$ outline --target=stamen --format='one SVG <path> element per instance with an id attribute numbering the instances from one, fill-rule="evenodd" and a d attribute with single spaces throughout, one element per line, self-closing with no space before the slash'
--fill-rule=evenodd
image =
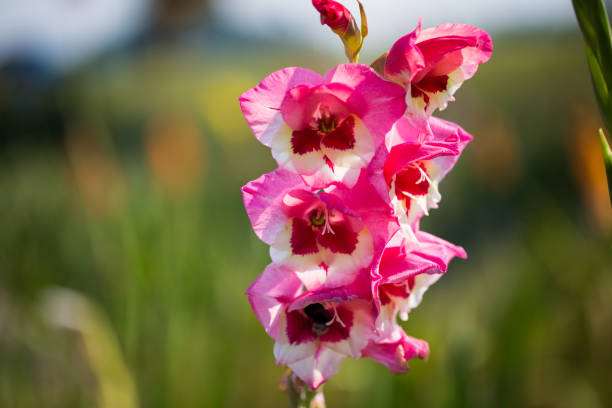
<path id="1" fill-rule="evenodd" d="M 428 197 L 429 196 L 439 197 L 440 195 L 437 184 L 433 182 L 426 171 L 419 166 L 419 169 L 422 174 L 422 177 L 425 177 L 431 189 L 433 190 L 432 193 L 428 193 Z M 438 198 L 434 198 L 434 200 L 440 199 Z"/>
<path id="2" fill-rule="evenodd" d="M 330 326 L 335 322 L 333 321 L 338 321 L 344 329 L 346 326 L 346 324 L 341 320 L 337 311 L 336 306 L 333 306 L 334 311 L 334 315 L 330 321 L 326 323 L 326 326 Z"/>
<path id="3" fill-rule="evenodd" d="M 439 195 L 439 193 L 436 185 L 431 179 L 426 171 L 418 164 L 413 163 L 409 166 L 418 169 L 420 174 L 420 178 L 414 184 L 419 184 L 425 181 L 427 181 L 428 184 L 433 190 L 434 195 Z M 416 202 L 425 215 L 429 215 L 427 206 L 428 200 L 425 198 L 430 194 L 428 193 L 425 197 L 421 196 L 416 196 L 412 194 L 402 190 L 402 194 L 408 197 Z"/>
<path id="4" fill-rule="evenodd" d="M 427 173 L 421 166 L 417 165 L 416 165 L 421 174 L 421 179 L 416 183 L 421 183 L 424 179 L 429 183 L 430 187 L 433 183 L 429 177 Z"/>
<path id="5" fill-rule="evenodd" d="M 325 222 L 322 233 L 324 234 L 328 232 L 330 232 L 333 234 L 335 234 L 331 227 L 330 223 L 329 222 L 329 215 L 328 210 L 329 209 L 325 208 Z"/>

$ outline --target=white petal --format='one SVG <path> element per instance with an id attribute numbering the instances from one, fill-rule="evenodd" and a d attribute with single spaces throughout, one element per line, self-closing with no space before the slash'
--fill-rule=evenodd
<path id="1" fill-rule="evenodd" d="M 407 300 L 407 304 L 410 309 L 417 307 L 421 302 L 424 294 L 430 286 L 436 282 L 443 274 L 430 274 L 424 273 L 416 276 L 415 279 L 415 283 L 410 295 Z"/>
<path id="2" fill-rule="evenodd" d="M 282 343 L 276 342 L 274 346 L 274 355 L 279 365 L 288 365 L 307 358 L 314 356 L 317 350 L 318 340 L 308 342 L 297 345 L 292 345 L 288 343 Z"/>

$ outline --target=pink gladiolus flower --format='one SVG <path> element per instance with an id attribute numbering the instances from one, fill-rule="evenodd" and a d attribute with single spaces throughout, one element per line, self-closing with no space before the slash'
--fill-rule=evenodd
<path id="1" fill-rule="evenodd" d="M 416 126 L 418 122 L 403 116 L 395 125 L 393 129 L 387 136 L 387 143 L 388 154 L 383 169 L 384 182 L 387 187 L 382 187 L 382 181 L 374 176 L 373 181 L 382 195 L 388 194 L 391 205 L 405 234 L 413 236 L 412 229 L 413 223 L 424 214 L 428 214 L 429 209 L 436 208 L 441 198 L 438 188 L 439 183 L 457 161 L 459 156 L 468 143 L 472 140 L 472 136 L 460 127 L 450 122 L 433 117 L 427 119 L 425 127 Z"/>
<path id="2" fill-rule="evenodd" d="M 444 109 L 462 83 L 474 75 L 479 65 L 489 60 L 492 52 L 492 44 L 490 36 L 484 31 L 472 26 L 460 24 L 444 24 L 421 31 L 421 20 L 417 28 L 411 33 L 399 39 L 389 50 L 384 67 L 384 75 L 407 87 L 407 100 L 409 112 L 417 115 L 424 112 L 429 115 L 436 109 Z"/>
<path id="3" fill-rule="evenodd" d="M 455 257 L 466 259 L 467 255 L 463 249 L 430 234 L 417 230 L 415 234 L 417 241 L 406 239 L 403 234 L 397 233 L 390 239 L 380 258 L 378 264 L 373 267 L 370 273 L 372 293 L 376 308 L 379 312 L 376 322 L 376 327 L 383 336 L 395 330 L 395 323 L 397 314 L 403 320 L 407 320 L 409 311 L 419 305 L 426 290 L 444 274 L 450 261 Z"/>
<path id="4" fill-rule="evenodd" d="M 332 30 L 340 35 L 344 34 L 349 27 L 352 17 L 351 13 L 344 6 L 337 2 L 332 0 L 312 0 L 312 3 L 315 8 L 321 15 L 321 25 L 328 25 Z"/>
<path id="5" fill-rule="evenodd" d="M 370 301 L 362 299 L 367 296 L 366 280 L 360 280 L 351 286 L 325 291 L 304 291 L 300 279 L 292 270 L 271 263 L 246 291 L 252 307 L 268 334 L 275 340 L 274 352 L 278 365 L 286 365 L 314 390 L 337 372 L 340 364 L 346 357 L 360 358 L 363 349 L 374 335 L 373 328 L 374 321 Z"/>
<path id="6" fill-rule="evenodd" d="M 429 352 L 429 346 L 425 341 L 408 336 L 399 325 L 395 325 L 394 330 L 385 337 L 371 341 L 362 352 L 363 357 L 368 357 L 387 366 L 393 372 L 397 374 L 405 373 L 409 371 L 408 360 L 414 358 L 427 359 Z"/>
<path id="7" fill-rule="evenodd" d="M 361 169 L 367 167 L 386 134 L 405 111 L 405 92 L 400 86 L 384 79 L 367 66 L 359 64 L 343 64 L 332 69 L 322 77 L 312 71 L 301 68 L 287 68 L 269 75 L 256 87 L 244 93 L 239 99 L 244 116 L 255 135 L 264 145 L 271 147 L 273 156 L 280 167 L 298 174 L 314 188 L 323 188 L 333 182 L 340 182 L 351 188 L 357 181 Z"/>
<path id="8" fill-rule="evenodd" d="M 309 290 L 324 285 L 328 287 L 349 284 L 354 280 L 358 271 L 370 264 L 376 247 L 382 249 L 390 232 L 398 231 L 399 225 L 393 218 L 387 204 L 369 186 L 365 172 L 353 191 L 340 186 L 331 186 L 325 190 L 314 189 L 308 185 L 297 175 L 286 170 L 279 169 L 245 185 L 243 191 L 245 207 L 257 235 L 270 246 L 271 257 L 274 262 L 288 266 L 295 271 Z M 362 207 L 363 203 L 369 203 L 368 211 Z"/>

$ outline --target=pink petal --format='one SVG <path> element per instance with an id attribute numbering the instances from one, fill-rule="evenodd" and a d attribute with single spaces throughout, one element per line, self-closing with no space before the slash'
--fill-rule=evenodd
<path id="1" fill-rule="evenodd" d="M 354 93 L 346 102 L 351 112 L 359 117 L 363 122 L 374 138 L 376 148 L 384 140 L 384 136 L 391 128 L 394 122 L 402 116 L 406 110 L 405 97 L 405 90 L 400 86 L 383 78 L 368 66 L 361 64 L 342 64 L 325 73 L 324 80 L 330 82 L 340 82 L 349 86 L 354 89 Z"/>
<path id="2" fill-rule="evenodd" d="M 467 37 L 447 36 L 428 39 L 417 43 L 416 45 L 421 52 L 426 62 L 424 70 L 414 77 L 413 81 L 418 82 L 428 74 L 434 76 L 445 76 L 460 67 L 463 61 L 461 50 L 470 47 L 474 47 L 477 43 L 477 38 Z"/>
<path id="3" fill-rule="evenodd" d="M 279 319 L 279 315 L 284 303 L 288 302 L 299 295 L 302 290 L 302 283 L 295 273 L 289 269 L 275 264 L 270 264 L 266 268 L 249 287 L 246 292 L 253 311 L 264 327 L 267 333 L 273 338 L 277 338 Z"/>
<path id="4" fill-rule="evenodd" d="M 417 231 L 415 235 L 422 246 L 417 250 L 415 250 L 415 253 L 422 257 L 432 258 L 434 256 L 445 264 L 448 265 L 453 258 L 456 257 L 463 259 L 467 259 L 467 254 L 463 248 L 455 245 L 436 236 L 422 231 Z"/>
<path id="5" fill-rule="evenodd" d="M 468 39 L 473 45 L 466 47 L 462 49 L 462 70 L 464 75 L 464 79 L 468 79 L 472 77 L 481 63 L 487 62 L 490 58 L 493 48 L 491 38 L 488 33 L 476 27 L 462 24 L 447 24 L 449 23 L 430 28 L 422 31 L 416 40 L 418 44 L 431 40 L 447 38 L 461 38 Z"/>
<path id="6" fill-rule="evenodd" d="M 283 119 L 288 126 L 295 130 L 300 130 L 309 127 L 316 113 L 323 105 L 329 113 L 343 120 L 351 112 L 347 105 L 348 98 L 353 98 L 354 91 L 349 85 L 341 83 L 326 83 L 313 86 L 305 85 L 299 85 L 289 90 L 283 100 L 280 108 Z"/>
<path id="7" fill-rule="evenodd" d="M 396 332 L 392 339 L 387 339 L 370 342 L 366 348 L 362 352 L 364 357 L 372 358 L 376 361 L 385 365 L 393 372 L 397 374 L 405 373 L 409 371 L 408 360 L 414 358 L 427 359 L 429 352 L 429 347 L 427 342 L 406 335 L 401 326 L 396 326 Z"/>
<path id="8" fill-rule="evenodd" d="M 437 146 L 430 144 L 421 144 L 405 143 L 400 145 L 394 146 L 388 156 L 384 169 L 384 176 L 389 183 L 393 176 L 412 163 L 423 161 L 430 160 L 442 155 L 449 156 L 456 156 L 456 151 L 451 150 L 446 147 Z"/>
<path id="9" fill-rule="evenodd" d="M 284 227 L 288 220 L 287 216 L 282 210 L 283 206 L 282 199 L 287 193 L 298 186 L 304 185 L 302 179 L 297 175 L 286 170 L 278 169 L 276 171 L 263 175 L 257 179 L 246 184 L 242 189 L 244 205 L 255 232 L 258 237 L 267 244 L 271 245 L 279 231 Z"/>
<path id="10" fill-rule="evenodd" d="M 463 249 L 433 235 L 418 230 L 417 224 L 415 234 L 417 241 L 405 239 L 401 231 L 395 234 L 389 241 L 382 254 L 378 263 L 373 266 L 370 272 L 372 289 L 372 295 L 375 301 L 375 306 L 379 311 L 381 304 L 378 289 L 380 285 L 405 282 L 406 280 L 421 274 L 442 274 L 446 272 L 449 262 L 455 257 L 466 258 L 466 254 Z"/>
<path id="11" fill-rule="evenodd" d="M 357 299 L 364 299 L 371 300 L 370 293 L 370 283 L 367 269 L 362 269 L 356 276 L 355 280 L 350 284 L 338 287 L 329 288 L 327 287 L 311 291 L 307 291 L 295 297 L 288 306 L 287 310 L 290 311 L 303 309 L 309 304 L 326 302 L 333 303 L 345 303 Z"/>
<path id="12" fill-rule="evenodd" d="M 288 217 L 301 217 L 310 212 L 323 205 L 322 201 L 314 193 L 310 191 L 309 187 L 302 182 L 300 184 L 300 188 L 289 191 L 282 199 L 282 209 Z"/>
<path id="13" fill-rule="evenodd" d="M 440 181 L 457 161 L 461 152 L 473 138 L 472 136 L 459 126 L 451 122 L 434 117 L 428 118 L 426 128 L 423 122 L 416 122 L 410 118 L 402 117 L 394 126 L 387 136 L 387 146 L 390 151 L 387 156 L 384 169 L 385 178 L 388 182 L 392 176 L 411 163 L 432 159 L 441 170 Z"/>
<path id="14" fill-rule="evenodd" d="M 452 149 L 456 150 L 456 154 L 452 155 L 438 155 L 434 161 L 441 170 L 440 180 L 450 171 L 457 161 L 459 156 L 467 145 L 473 138 L 469 133 L 459 126 L 449 121 L 433 117 L 431 117 L 429 121 L 434 139 L 427 143 L 431 146 L 436 146 L 440 148 Z"/>
<path id="15" fill-rule="evenodd" d="M 405 143 L 421 143 L 432 138 L 431 134 L 432 134 L 429 122 L 431 122 L 426 117 L 421 115 L 417 116 L 409 116 L 404 116 L 397 121 L 396 122 L 391 130 L 387 133 L 385 143 L 387 150 L 390 150 L 393 146 Z"/>
<path id="16" fill-rule="evenodd" d="M 381 196 L 376 189 L 366 171 L 367 170 L 363 170 L 357 182 L 353 188 L 348 189 L 343 186 L 338 186 L 338 189 L 334 190 L 334 195 L 341 199 L 343 203 L 359 216 L 372 236 L 375 253 L 382 249 L 387 242 L 389 237 L 399 229 L 398 221 L 393 215 L 388 202 L 388 190 L 386 184 L 384 184 L 384 196 Z"/>
<path id="17" fill-rule="evenodd" d="M 416 243 L 408 240 L 403 240 L 397 245 L 391 245 L 386 248 L 381 258 L 378 268 L 378 272 L 382 278 L 381 283 L 397 283 L 402 282 L 411 277 L 423 273 L 441 273 L 446 271 L 447 266 L 442 259 L 434 257 L 438 254 L 437 250 L 444 250 L 442 246 L 439 248 L 428 243 L 424 244 L 420 242 Z M 397 236 L 401 236 L 400 232 Z"/>
<path id="18" fill-rule="evenodd" d="M 258 140 L 266 146 L 270 146 L 273 137 L 282 125 L 282 118 L 280 112 L 282 102 L 288 90 L 299 84 L 317 85 L 322 82 L 322 77 L 318 74 L 307 69 L 295 67 L 280 70 L 273 73 L 268 76 L 258 85 L 242 94 L 239 99 L 241 108 L 247 122 Z"/>
<path id="19" fill-rule="evenodd" d="M 421 29 L 421 23 L 420 19 L 417 28 L 412 32 L 402 37 L 393 44 L 387 55 L 384 70 L 386 75 L 405 85 L 409 84 L 414 78 L 426 65 L 425 59 L 418 47 L 416 47 L 416 41 Z"/>

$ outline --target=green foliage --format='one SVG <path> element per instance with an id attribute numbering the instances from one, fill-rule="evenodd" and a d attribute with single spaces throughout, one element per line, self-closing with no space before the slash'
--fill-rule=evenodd
<path id="1" fill-rule="evenodd" d="M 612 130 L 612 96 L 610 92 L 612 85 L 612 35 L 608 15 L 603 0 L 572 0 L 577 19 L 583 34 L 587 58 L 597 98 L 608 132 Z M 606 167 L 610 198 L 612 203 L 612 162 L 606 150 L 607 142 L 604 134 L 600 129 L 600 136 L 602 140 L 602 149 L 604 156 L 604 163 Z"/>

